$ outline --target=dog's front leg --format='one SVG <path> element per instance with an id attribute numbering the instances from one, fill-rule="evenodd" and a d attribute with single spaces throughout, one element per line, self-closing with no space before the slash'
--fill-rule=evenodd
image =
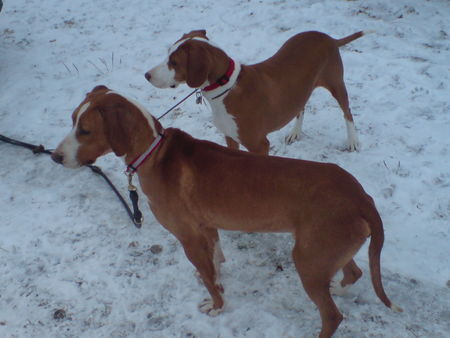
<path id="1" fill-rule="evenodd" d="M 301 135 L 303 122 L 304 116 L 304 110 L 302 110 L 297 116 L 295 120 L 295 124 L 291 132 L 286 136 L 285 141 L 288 145 L 300 139 Z"/>
<path id="2" fill-rule="evenodd" d="M 223 252 L 221 248 L 219 234 L 217 229 L 213 228 L 203 227 L 202 230 L 203 234 L 206 236 L 208 243 L 208 251 L 213 251 L 213 260 L 216 273 L 216 284 L 219 284 L 221 263 L 225 263 L 225 258 Z"/>
<path id="3" fill-rule="evenodd" d="M 211 296 L 212 299 L 206 299 L 199 304 L 199 310 L 211 316 L 216 316 L 221 313 L 224 305 L 224 302 L 222 297 L 223 287 L 217 280 L 218 276 L 214 260 L 214 248 L 211 248 L 210 240 L 207 237 L 207 233 L 192 233 L 187 236 L 183 236 L 180 241 L 188 258 L 197 269 L 203 282 Z"/>

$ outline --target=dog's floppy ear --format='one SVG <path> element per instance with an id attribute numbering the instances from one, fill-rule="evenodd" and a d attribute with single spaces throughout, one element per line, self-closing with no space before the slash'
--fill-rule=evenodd
<path id="1" fill-rule="evenodd" d="M 85 94 L 87 95 L 85 96 L 89 96 L 89 95 L 101 90 L 107 90 L 109 89 L 105 86 L 103 85 L 99 85 L 95 87 L 89 92 Z"/>
<path id="2" fill-rule="evenodd" d="M 204 39 L 209 40 L 207 36 L 206 35 L 207 33 L 205 29 L 201 29 L 199 30 L 194 30 L 188 33 L 183 34 L 183 35 L 180 40 L 179 40 L 176 42 L 183 40 L 191 38 L 199 37 Z"/>
<path id="3" fill-rule="evenodd" d="M 206 39 L 208 39 L 206 35 L 207 33 L 205 29 L 201 29 L 199 30 L 195 30 L 191 32 L 194 34 L 200 36 Z"/>
<path id="4" fill-rule="evenodd" d="M 126 154 L 130 147 L 131 134 L 132 128 L 132 120 L 130 112 L 126 111 L 120 103 L 115 103 L 108 105 L 99 107 L 98 110 L 104 122 L 106 137 L 113 152 L 118 156 L 122 156 Z"/>
<path id="5" fill-rule="evenodd" d="M 94 87 L 91 92 L 95 92 L 101 90 L 108 90 L 108 87 L 107 87 L 103 85 L 99 85 L 95 87 Z"/>
<path id="6" fill-rule="evenodd" d="M 196 88 L 200 87 L 207 79 L 209 71 L 210 65 L 210 59 L 208 54 L 205 48 L 196 44 L 189 44 L 187 51 L 187 69 L 186 82 L 189 87 Z"/>

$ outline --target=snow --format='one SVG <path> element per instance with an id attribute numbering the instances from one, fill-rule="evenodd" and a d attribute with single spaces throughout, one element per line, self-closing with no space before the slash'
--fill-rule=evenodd
<path id="1" fill-rule="evenodd" d="M 164 59 L 169 45 L 191 29 L 206 28 L 211 39 L 241 63 L 256 63 L 272 55 L 289 37 L 301 31 L 318 30 L 340 38 L 360 30 L 375 31 L 341 48 L 350 102 L 362 148 L 360 152 L 345 152 L 345 123 L 335 100 L 324 90 L 315 90 L 306 109 L 302 139 L 288 146 L 283 142 L 295 122 L 270 135 L 271 154 L 327 162 L 334 162 L 351 172 L 374 198 L 384 221 L 386 240 L 382 255 L 382 274 L 388 296 L 405 311 L 399 315 L 389 310 L 375 296 L 368 273 L 367 244 L 355 258 L 365 274 L 344 297 L 334 297 L 345 318 L 335 337 L 450 337 L 450 173 L 449 30 L 450 5 L 449 1 L 327 0 L 282 1 L 230 0 L 226 1 L 136 0 L 125 1 L 7 0 L 0 15 L 0 134 L 54 148 L 71 128 L 70 114 L 94 86 L 103 84 L 139 102 L 157 117 L 192 90 L 186 86 L 166 90 L 153 88 L 144 78 L 144 73 Z M 226 305 L 224 313 L 212 319 L 198 311 L 197 304 L 208 295 L 176 240 L 158 224 L 140 196 L 145 220 L 142 229 L 135 228 L 109 188 L 86 168 L 74 171 L 55 164 L 45 155 L 32 155 L 28 150 L 0 143 L 0 337 L 310 337 L 318 334 L 320 323 L 318 312 L 302 288 L 290 257 L 291 237 L 287 234 L 251 234 L 221 232 L 222 245 L 227 261 L 222 268 Z M 225 144 L 222 136 L 212 124 L 209 109 L 190 99 L 163 120 L 164 127 L 179 127 L 197 137 Z M 97 162 L 125 195 L 126 185 L 123 161 L 109 154 Z M 53 319 L 56 310 L 65 310 L 60 319 Z M 163 247 L 159 254 L 154 245 Z"/>

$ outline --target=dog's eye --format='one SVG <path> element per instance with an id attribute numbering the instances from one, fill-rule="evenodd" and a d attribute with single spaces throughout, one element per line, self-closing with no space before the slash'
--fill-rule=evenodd
<path id="1" fill-rule="evenodd" d="M 177 66 L 177 62 L 173 60 L 171 60 L 170 59 L 169 64 L 173 67 Z"/>
<path id="2" fill-rule="evenodd" d="M 82 135 L 89 135 L 91 132 L 82 128 L 79 129 L 79 134 Z"/>

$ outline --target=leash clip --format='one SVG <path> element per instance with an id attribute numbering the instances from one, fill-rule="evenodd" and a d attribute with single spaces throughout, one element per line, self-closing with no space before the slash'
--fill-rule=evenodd
<path id="1" fill-rule="evenodd" d="M 197 91 L 196 94 L 196 104 L 201 104 L 203 100 L 202 94 L 201 91 Z"/>
<path id="2" fill-rule="evenodd" d="M 143 216 L 141 211 L 140 211 L 138 203 L 139 199 L 136 186 L 133 185 L 132 182 L 133 173 L 129 172 L 126 171 L 125 173 L 127 176 L 128 180 L 128 184 L 129 196 L 132 203 L 133 211 L 133 221 L 135 225 L 137 228 L 141 228 L 143 220 Z"/>
<path id="3" fill-rule="evenodd" d="M 132 179 L 133 175 L 132 173 L 125 172 L 126 177 L 127 175 L 128 181 L 128 190 L 131 191 L 135 191 L 137 190 L 136 185 L 135 187 L 132 183 Z"/>

